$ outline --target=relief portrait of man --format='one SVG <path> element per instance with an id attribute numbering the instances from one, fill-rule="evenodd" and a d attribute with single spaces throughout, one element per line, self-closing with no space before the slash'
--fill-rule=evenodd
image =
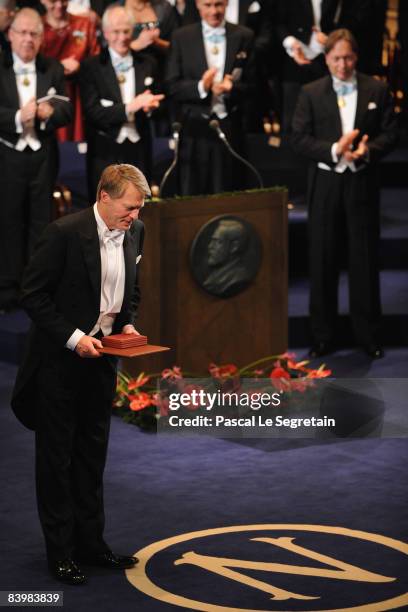
<path id="1" fill-rule="evenodd" d="M 209 226 L 205 226 L 198 235 L 192 249 L 193 273 L 203 289 L 213 295 L 224 298 L 231 297 L 243 291 L 253 280 L 259 267 L 260 255 L 259 239 L 251 225 L 236 217 L 226 216 L 212 221 Z M 195 250 L 201 252 L 201 258 L 194 254 Z"/>

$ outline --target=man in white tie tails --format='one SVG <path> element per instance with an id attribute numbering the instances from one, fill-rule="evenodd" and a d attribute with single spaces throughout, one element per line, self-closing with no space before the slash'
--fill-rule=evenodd
<path id="1" fill-rule="evenodd" d="M 159 107 L 163 94 L 154 93 L 156 86 L 156 62 L 152 57 L 131 51 L 130 47 L 133 31 L 133 16 L 123 7 L 114 5 L 107 8 L 102 19 L 103 34 L 109 46 L 98 55 L 87 59 L 82 65 L 80 73 L 80 87 L 86 126 L 88 144 L 87 159 L 89 197 L 93 199 L 100 176 L 104 168 L 113 163 L 125 163 L 134 164 L 143 171 L 149 182 L 151 178 L 152 154 L 152 140 L 149 119 L 150 112 Z"/>
<path id="2" fill-rule="evenodd" d="M 350 313 L 356 340 L 370 358 L 381 358 L 383 354 L 380 338 L 380 318 L 381 314 L 378 259 L 379 227 L 379 189 L 377 161 L 393 147 L 397 139 L 396 120 L 392 99 L 385 84 L 355 70 L 357 59 L 357 44 L 351 32 L 341 28 L 329 34 L 325 48 L 325 56 L 330 75 L 304 86 L 301 91 L 294 116 L 292 141 L 295 150 L 311 160 L 308 185 L 310 277 L 311 284 L 310 311 L 313 339 L 313 345 L 309 353 L 312 358 L 321 356 L 332 351 L 336 342 L 336 329 L 338 280 L 341 261 L 348 260 Z"/>
<path id="3" fill-rule="evenodd" d="M 116 386 L 116 358 L 98 353 L 101 344 L 100 337 L 114 333 L 137 333 L 134 324 L 139 298 L 137 279 L 137 264 L 141 256 L 144 232 L 144 224 L 136 219 L 150 190 L 144 175 L 134 165 L 110 165 L 103 173 L 98 187 L 97 201 L 93 207 L 60 219 L 48 226 L 39 241 L 26 271 L 22 287 L 22 304 L 33 321 L 25 358 L 19 369 L 12 401 L 14 411 L 23 424 L 36 432 L 36 479 L 39 516 L 44 535 L 49 568 L 55 579 L 74 585 L 83 584 L 86 578 L 78 563 L 117 569 L 133 567 L 137 559 L 112 553 L 104 539 L 103 474 L 107 449 L 112 402 Z"/>
<path id="4" fill-rule="evenodd" d="M 24 7 L 13 19 L 8 34 L 12 51 L 2 53 L 0 60 L 0 191 L 3 200 L 0 209 L 0 308 L 12 308 L 18 303 L 20 284 L 22 273 L 37 238 L 51 218 L 52 192 L 57 173 L 56 129 L 70 122 L 72 115 L 70 102 L 58 101 L 58 106 L 48 102 L 37 102 L 43 97 L 54 94 L 64 94 L 64 77 L 62 67 L 56 60 L 39 55 L 43 32 L 42 20 L 36 11 Z"/>
<path id="5" fill-rule="evenodd" d="M 242 128 L 242 105 L 244 96 L 249 95 L 254 84 L 252 53 L 253 33 L 246 27 L 225 22 L 226 0 L 197 0 L 197 7 L 202 21 L 176 30 L 173 36 L 166 77 L 167 86 L 169 94 L 179 107 L 182 129 L 180 151 L 180 190 L 182 195 L 213 193 L 239 188 L 242 169 L 234 174 L 231 157 L 219 140 L 218 136 L 209 126 L 210 119 L 216 119 L 234 148 L 241 148 Z"/>

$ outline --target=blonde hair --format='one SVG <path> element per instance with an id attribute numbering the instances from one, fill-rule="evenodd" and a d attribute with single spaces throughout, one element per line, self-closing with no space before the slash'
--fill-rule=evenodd
<path id="1" fill-rule="evenodd" d="M 146 178 L 140 170 L 134 166 L 129 164 L 113 164 L 105 168 L 100 178 L 97 189 L 97 201 L 100 201 L 101 191 L 105 191 L 113 200 L 121 197 L 125 191 L 129 183 L 133 185 L 144 197 L 150 196 L 151 192 Z"/>

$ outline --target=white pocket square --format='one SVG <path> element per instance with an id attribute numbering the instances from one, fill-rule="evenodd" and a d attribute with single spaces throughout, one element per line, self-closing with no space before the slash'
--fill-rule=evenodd
<path id="1" fill-rule="evenodd" d="M 248 13 L 256 13 L 260 11 L 261 9 L 261 7 L 259 3 L 255 0 L 256 1 L 252 2 L 248 9 Z"/>
<path id="2" fill-rule="evenodd" d="M 55 88 L 53 87 L 52 87 L 48 89 L 47 94 L 48 95 L 55 95 L 57 93 Z"/>
<path id="3" fill-rule="evenodd" d="M 377 108 L 377 106 L 375 102 L 369 102 L 368 106 L 368 110 L 373 110 Z"/>
<path id="4" fill-rule="evenodd" d="M 100 99 L 100 102 L 103 107 L 109 107 L 114 105 L 114 102 L 112 100 L 104 99 L 102 99 L 104 98 Z"/>
<path id="5" fill-rule="evenodd" d="M 142 256 L 140 253 L 136 258 L 136 265 L 139 263 L 142 257 Z"/>

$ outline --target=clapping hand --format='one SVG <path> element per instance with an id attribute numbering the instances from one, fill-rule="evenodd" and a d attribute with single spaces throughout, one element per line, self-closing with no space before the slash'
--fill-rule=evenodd
<path id="1" fill-rule="evenodd" d="M 218 83 L 213 83 L 212 87 L 211 89 L 213 94 L 217 96 L 231 91 L 233 86 L 233 80 L 231 75 L 227 74 L 224 77 L 223 81 L 222 81 Z"/>
<path id="2" fill-rule="evenodd" d="M 65 76 L 68 76 L 78 71 L 80 67 L 80 63 L 72 56 L 69 57 L 64 59 L 60 61 L 64 68 L 64 72 Z"/>
<path id="3" fill-rule="evenodd" d="M 295 41 L 292 46 L 293 58 L 295 62 L 299 65 L 306 65 L 311 63 L 311 61 L 305 57 L 301 44 L 297 41 Z"/>
<path id="4" fill-rule="evenodd" d="M 150 89 L 146 89 L 143 93 L 136 96 L 133 99 L 130 103 L 126 105 L 127 112 L 136 112 L 142 109 L 146 113 L 158 108 L 160 106 L 160 102 L 166 97 L 162 94 L 152 94 Z"/>
<path id="5" fill-rule="evenodd" d="M 353 151 L 349 150 L 344 153 L 345 159 L 350 162 L 358 160 L 364 157 L 368 154 L 368 149 L 367 142 L 369 137 L 366 133 L 360 141 L 357 148 Z"/>
<path id="6" fill-rule="evenodd" d="M 214 79 L 217 72 L 217 69 L 213 67 L 206 70 L 203 74 L 201 78 L 201 80 L 203 84 L 204 90 L 207 92 L 211 90 L 213 86 Z"/>
<path id="7" fill-rule="evenodd" d="M 48 120 L 54 112 L 54 109 L 52 105 L 47 102 L 42 102 L 37 106 L 37 110 L 36 114 L 39 120 L 44 121 Z"/>
<path id="8" fill-rule="evenodd" d="M 132 50 L 136 51 L 140 51 L 148 47 L 154 43 L 160 36 L 160 28 L 155 28 L 153 29 L 143 29 L 137 38 L 131 42 L 130 46 Z"/>

